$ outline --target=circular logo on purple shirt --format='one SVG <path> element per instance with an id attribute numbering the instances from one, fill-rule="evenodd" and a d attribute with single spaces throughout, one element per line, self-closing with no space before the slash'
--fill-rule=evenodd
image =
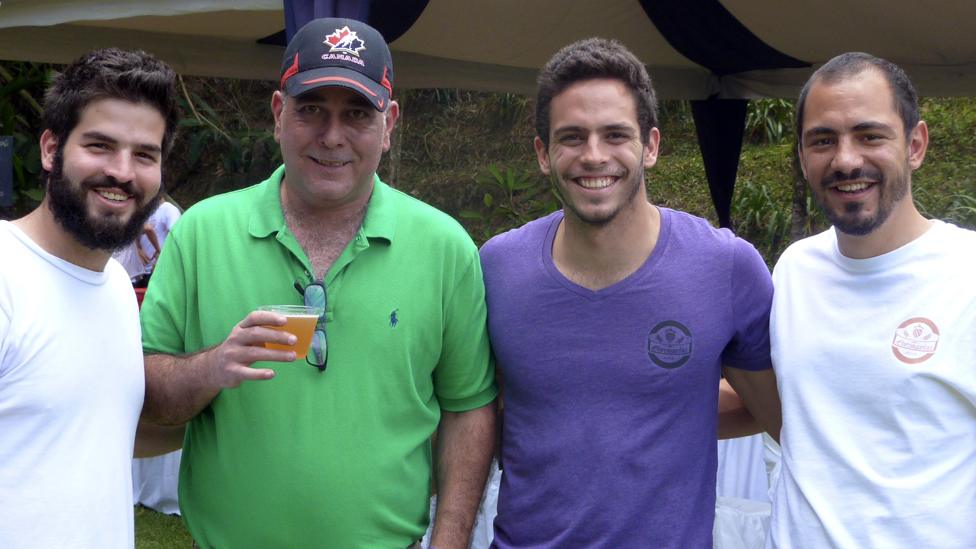
<path id="1" fill-rule="evenodd" d="M 653 363 L 660 367 L 667 369 L 674 369 L 683 366 L 690 358 L 693 346 L 692 336 L 687 327 L 676 321 L 664 321 L 655 326 L 648 335 L 648 354 Z"/>

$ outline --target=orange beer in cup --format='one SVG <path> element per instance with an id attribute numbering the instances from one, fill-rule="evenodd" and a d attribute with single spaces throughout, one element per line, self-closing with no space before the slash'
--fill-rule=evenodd
<path id="1" fill-rule="evenodd" d="M 274 312 L 285 316 L 287 320 L 284 326 L 265 326 L 275 330 L 288 332 L 296 336 L 297 340 L 294 345 L 286 345 L 275 343 L 265 342 L 265 348 L 279 350 L 292 351 L 296 352 L 296 359 L 302 359 L 306 357 L 314 332 L 317 321 L 322 312 L 321 308 L 312 307 L 301 305 L 272 305 L 268 306 L 261 306 L 258 310 Z"/>

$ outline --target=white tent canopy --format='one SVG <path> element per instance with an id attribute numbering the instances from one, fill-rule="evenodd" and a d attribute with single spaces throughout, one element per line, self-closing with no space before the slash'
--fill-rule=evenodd
<path id="1" fill-rule="evenodd" d="M 770 0 L 211 0 L 0 0 L 0 59 L 64 63 L 93 48 L 110 46 L 151 51 L 183 74 L 278 80 L 286 20 L 296 24 L 314 16 L 337 15 L 367 20 L 391 41 L 395 88 L 445 87 L 533 94 L 537 71 L 554 52 L 569 42 L 594 35 L 620 39 L 647 65 L 661 99 L 691 99 L 710 188 L 720 224 L 727 227 L 746 112 L 745 100 L 760 97 L 795 97 L 812 69 L 844 51 L 866 51 L 901 65 L 924 96 L 976 95 L 976 2 L 969 0 L 933 0 L 922 5 L 910 0 L 821 0 L 817 2 L 784 2 Z"/>
<path id="2" fill-rule="evenodd" d="M 794 97 L 811 68 L 779 68 L 755 70 L 719 76 L 678 52 L 652 22 L 638 0 L 431 0 L 409 30 L 392 42 L 398 87 L 447 87 L 532 93 L 536 71 L 558 48 L 575 39 L 597 35 L 619 38 L 647 64 L 662 98 L 750 98 L 762 96 Z M 285 28 L 282 0 L 173 0 L 165 2 L 138 0 L 2 0 L 0 7 L 0 59 L 65 63 L 93 47 L 110 46 L 147 49 L 186 74 L 277 80 L 282 48 L 256 42 Z M 923 6 L 904 0 L 824 0 L 815 3 L 766 0 L 725 0 L 719 5 L 766 45 L 790 57 L 815 66 L 842 51 L 863 50 L 889 59 L 906 68 L 923 95 L 972 95 L 976 89 L 976 2 L 965 0 L 928 2 Z M 713 2 L 693 2 L 679 10 L 691 13 L 709 11 Z"/>

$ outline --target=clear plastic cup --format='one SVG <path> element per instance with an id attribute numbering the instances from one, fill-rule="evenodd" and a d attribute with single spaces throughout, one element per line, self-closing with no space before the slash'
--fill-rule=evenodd
<path id="1" fill-rule="evenodd" d="M 294 345 L 286 345 L 275 343 L 265 342 L 265 348 L 278 350 L 295 351 L 297 360 L 305 358 L 311 343 L 317 321 L 323 311 L 321 308 L 299 305 L 266 305 L 258 308 L 262 311 L 269 311 L 283 315 L 288 319 L 284 326 L 266 326 L 269 328 L 290 333 L 296 336 L 297 340 Z"/>

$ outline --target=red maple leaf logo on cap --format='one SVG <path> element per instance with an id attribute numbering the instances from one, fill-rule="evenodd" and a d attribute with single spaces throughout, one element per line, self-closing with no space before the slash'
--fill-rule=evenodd
<path id="1" fill-rule="evenodd" d="M 334 46 L 341 42 L 344 37 L 348 36 L 351 32 L 347 25 L 346 27 L 337 30 L 326 38 L 326 41 L 329 45 Z"/>
<path id="2" fill-rule="evenodd" d="M 348 53 L 359 56 L 359 51 L 365 49 L 364 41 L 358 37 L 356 32 L 351 30 L 347 25 L 342 28 L 337 29 L 331 34 L 327 36 L 324 43 L 330 46 L 330 51 L 334 52 L 338 51 Z"/>

